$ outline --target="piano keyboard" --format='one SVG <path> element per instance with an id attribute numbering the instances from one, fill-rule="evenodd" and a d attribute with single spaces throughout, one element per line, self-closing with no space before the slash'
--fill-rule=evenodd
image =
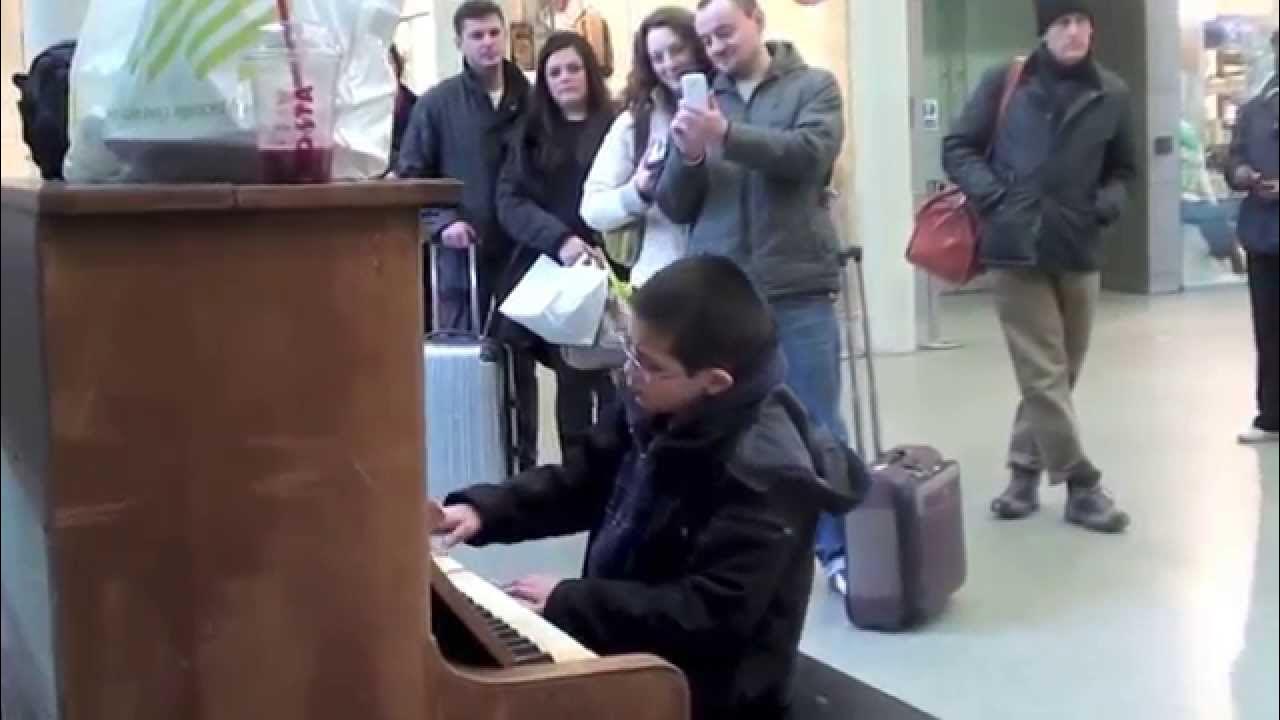
<path id="1" fill-rule="evenodd" d="M 478 638 L 503 665 L 520 665 L 542 662 L 562 663 L 597 658 L 594 654 L 570 636 L 493 585 L 449 557 L 436 556 L 432 581 L 438 594 Z"/>

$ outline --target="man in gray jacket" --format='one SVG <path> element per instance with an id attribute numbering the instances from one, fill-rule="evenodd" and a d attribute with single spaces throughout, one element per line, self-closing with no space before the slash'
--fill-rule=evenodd
<path id="1" fill-rule="evenodd" d="M 992 272 L 996 305 L 1023 398 L 1016 413 L 1008 457 L 1011 484 L 991 505 L 994 514 L 1007 520 L 1027 517 L 1039 508 L 1039 477 L 1047 473 L 1051 483 L 1067 483 L 1066 521 L 1097 532 L 1123 532 L 1130 519 L 1100 487 L 1101 473 L 1083 449 L 1072 393 L 1083 367 L 1099 292 L 1102 245 L 1106 229 L 1118 219 L 1126 199 L 1126 185 L 1137 174 L 1130 114 L 1130 91 L 1122 80 L 1092 59 L 1093 17 L 1086 3 L 1078 0 L 1037 0 L 1037 14 L 1043 41 L 1023 67 L 1001 123 L 998 112 L 1010 66 L 994 68 L 984 78 L 943 143 L 944 167 L 982 217 L 981 260 Z"/>
<path id="2" fill-rule="evenodd" d="M 833 300 L 839 288 L 836 232 L 827 207 L 827 190 L 844 135 L 842 101 L 838 85 L 830 72 L 807 66 L 790 43 L 763 41 L 764 16 L 755 0 L 701 0 L 695 24 L 718 71 L 711 88 L 709 108 L 698 108 L 683 102 L 671 125 L 671 140 L 677 151 L 670 154 L 657 191 L 657 204 L 674 222 L 690 224 L 689 252 L 729 256 L 745 270 L 769 302 L 778 322 L 781 345 L 788 364 L 786 380 L 814 419 L 842 438 L 847 436 L 837 408 L 840 395 L 839 334 Z M 819 522 L 816 551 L 834 590 L 844 592 L 847 560 L 841 519 L 827 516 Z"/>

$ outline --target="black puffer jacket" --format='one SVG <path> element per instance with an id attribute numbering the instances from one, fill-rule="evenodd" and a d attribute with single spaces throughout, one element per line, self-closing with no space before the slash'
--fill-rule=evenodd
<path id="1" fill-rule="evenodd" d="M 1101 268 L 1103 230 L 1119 218 L 1127 201 L 1127 185 L 1137 174 L 1132 126 L 1130 91 L 1120 78 L 1090 59 L 1078 78 L 1084 86 L 1063 109 L 1055 110 L 1055 91 L 1044 47 L 1029 57 L 989 159 L 985 153 L 997 124 L 998 110 L 1010 65 L 989 70 L 943 143 L 943 163 L 948 174 L 982 216 L 981 259 L 988 267 L 1036 267 L 1052 271 L 1089 272 Z"/>
<path id="2" fill-rule="evenodd" d="M 471 503 L 482 518 L 483 528 L 472 544 L 507 543 L 590 531 L 584 579 L 562 581 L 549 598 L 544 616 L 601 655 L 643 651 L 660 655 L 682 669 L 690 684 L 695 718 L 781 718 L 812 584 L 812 545 L 819 511 L 848 512 L 866 487 L 865 470 L 851 452 L 811 428 L 797 400 L 781 384 L 780 372 L 762 382 L 748 382 L 689 416 L 655 428 L 621 410 L 596 426 L 580 464 L 538 469 L 499 485 L 476 486 L 445 501 Z M 616 533 L 619 523 L 630 523 L 630 543 L 613 543 L 612 558 L 598 558 L 602 538 Z M 630 511 L 624 509 L 637 492 L 646 499 Z"/>
<path id="3" fill-rule="evenodd" d="M 545 137 L 528 117 L 518 124 L 506 139 L 507 147 L 505 160 L 496 189 L 497 215 L 504 229 L 517 244 L 555 259 L 565 240 L 575 235 L 590 243 L 596 236 L 580 214 L 584 184 L 595 156 L 613 120 L 613 113 L 602 112 L 580 123 L 565 126 L 555 137 Z M 559 148 L 554 165 L 543 157 L 546 144 Z"/>
<path id="4" fill-rule="evenodd" d="M 542 137 L 528 117 L 518 122 L 505 139 L 505 157 L 495 191 L 496 214 L 502 228 L 513 243 L 511 259 L 496 278 L 495 296 L 505 298 L 542 253 L 557 261 L 560 248 L 569 237 L 576 236 L 591 244 L 596 244 L 596 235 L 580 215 L 584 184 L 594 158 L 613 119 L 612 113 L 600 113 L 579 124 L 567 126 L 555 137 Z M 503 317 L 496 317 L 492 328 L 496 336 L 518 346 L 536 348 L 542 345 L 541 340 L 527 330 Z M 560 149 L 557 162 L 549 167 L 541 152 L 547 143 Z"/>

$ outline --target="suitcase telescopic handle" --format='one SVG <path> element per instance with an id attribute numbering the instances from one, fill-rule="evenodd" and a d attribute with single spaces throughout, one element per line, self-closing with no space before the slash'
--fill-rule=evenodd
<path id="1" fill-rule="evenodd" d="M 858 380 L 856 331 L 853 326 L 854 316 L 860 316 L 860 333 L 865 356 L 867 380 L 869 419 L 872 457 L 881 457 L 883 450 L 879 405 L 875 367 L 871 346 L 871 335 L 867 304 L 863 263 L 864 254 L 862 245 L 844 243 L 837 210 L 840 193 L 833 187 L 827 187 L 824 200 L 831 213 L 832 222 L 841 237 L 836 255 L 840 270 L 841 292 L 846 322 L 845 338 L 849 364 L 848 370 L 852 403 L 854 446 L 860 456 L 866 458 L 865 428 L 861 394 Z M 848 266 L 851 260 L 854 264 L 857 278 L 857 303 L 861 312 L 854 312 L 854 299 L 849 279 Z"/>
<path id="2" fill-rule="evenodd" d="M 440 316 L 439 249 L 439 244 L 436 239 L 428 236 L 425 241 L 428 251 L 432 306 L 432 332 L 438 332 L 441 322 Z M 472 335 L 479 338 L 482 333 L 479 304 L 477 246 L 473 244 L 467 248 L 470 309 Z"/>
<path id="3" fill-rule="evenodd" d="M 847 353 L 849 357 L 849 375 L 852 403 L 853 428 L 855 448 L 863 458 L 880 457 L 883 452 L 883 446 L 876 373 L 873 355 L 863 264 L 864 253 L 861 245 L 848 245 L 837 250 L 837 258 L 840 265 L 841 293 L 847 325 L 845 335 Z M 861 336 L 865 359 L 867 386 L 867 410 L 869 417 L 864 420 L 861 389 L 858 380 L 858 353 L 855 338 L 857 334 Z M 848 265 L 852 261 L 856 271 L 856 286 L 858 313 L 854 308 L 854 292 L 848 276 Z M 866 425 L 870 425 L 871 455 L 867 455 L 866 438 Z M 859 328 L 855 330 L 853 323 L 855 316 L 859 319 Z"/>
<path id="4" fill-rule="evenodd" d="M 840 250 L 837 255 L 839 262 L 842 267 L 846 267 L 851 260 L 855 263 L 861 264 L 863 257 L 863 247 L 856 245 L 851 245 Z"/>

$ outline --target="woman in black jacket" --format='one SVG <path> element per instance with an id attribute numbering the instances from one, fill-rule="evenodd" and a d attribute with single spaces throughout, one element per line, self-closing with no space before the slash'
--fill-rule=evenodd
<path id="1" fill-rule="evenodd" d="M 509 139 L 506 159 L 497 186 L 496 206 L 501 227 L 524 249 L 508 275 L 517 280 L 541 252 L 565 266 L 580 262 L 585 255 L 604 263 L 596 237 L 579 214 L 585 180 L 600 145 L 615 115 L 597 58 L 585 40 L 575 33 L 553 33 L 544 44 L 537 65 L 537 78 L 526 115 Z M 582 372 L 567 366 L 555 351 L 544 358 L 557 374 L 556 412 L 562 452 L 567 456 L 578 450 L 595 420 L 596 412 L 613 401 L 614 389 L 607 372 Z"/>

